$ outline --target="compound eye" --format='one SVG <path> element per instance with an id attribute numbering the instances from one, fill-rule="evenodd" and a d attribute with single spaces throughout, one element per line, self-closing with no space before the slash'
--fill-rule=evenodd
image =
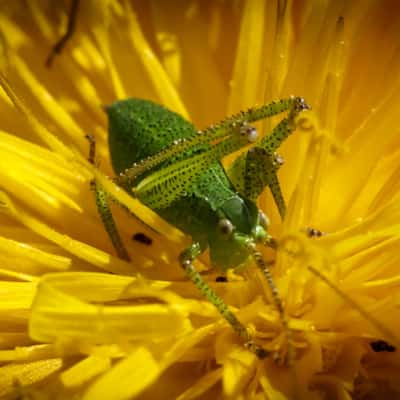
<path id="1" fill-rule="evenodd" d="M 230 236 L 234 229 L 234 227 L 230 220 L 228 219 L 221 219 L 218 223 L 218 229 L 221 234 L 225 236 Z"/>
<path id="2" fill-rule="evenodd" d="M 270 221 L 266 214 L 264 213 L 265 212 L 259 211 L 259 222 L 262 227 L 266 229 L 268 229 L 269 225 L 270 225 Z"/>

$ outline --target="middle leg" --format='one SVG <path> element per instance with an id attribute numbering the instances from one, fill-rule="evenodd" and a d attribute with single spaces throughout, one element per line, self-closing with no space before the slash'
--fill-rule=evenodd
<path id="1" fill-rule="evenodd" d="M 117 253 L 118 257 L 129 262 L 130 258 L 121 238 L 111 211 L 107 193 L 99 183 L 94 178 L 90 183 L 91 188 L 95 194 L 97 209 L 107 233 Z M 96 150 L 95 145 L 95 138 L 91 135 L 86 135 L 90 145 L 88 161 L 93 164 L 95 163 L 95 154 Z"/>

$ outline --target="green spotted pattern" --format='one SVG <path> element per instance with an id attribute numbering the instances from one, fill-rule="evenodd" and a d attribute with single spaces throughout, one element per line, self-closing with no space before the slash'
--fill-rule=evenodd
<path id="1" fill-rule="evenodd" d="M 131 99 L 116 102 L 106 109 L 109 117 L 109 147 L 114 170 L 119 175 L 117 182 L 166 220 L 192 236 L 193 244 L 181 253 L 180 261 L 187 275 L 198 288 L 243 339 L 246 347 L 260 358 L 266 357 L 269 353 L 254 342 L 247 329 L 197 271 L 193 263 L 200 253 L 209 248 L 210 258 L 213 265 L 223 271 L 240 266 L 251 256 L 265 275 L 270 288 L 285 331 L 289 330 L 278 292 L 269 273 L 268 266 L 262 260 L 260 253 L 254 252 L 256 239 L 255 232 L 260 232 L 259 213 L 255 200 L 265 186 L 269 186 L 280 211 L 284 216 L 285 206 L 276 173 L 279 166 L 275 163 L 274 152 L 294 129 L 294 118 L 299 112 L 307 107 L 301 98 L 294 97 L 247 110 L 197 133 L 192 124 L 177 114 L 147 100 Z M 277 125 L 272 132 L 240 157 L 231 169 L 228 177 L 221 164 L 221 158 L 249 144 L 244 127 L 248 124 L 287 111 L 289 115 Z M 97 205 L 105 226 L 120 257 L 128 260 L 128 256 L 117 231 L 101 186 L 95 185 Z M 234 234 L 228 237 L 218 229 L 219 221 L 228 218 L 234 228 Z M 290 343 L 290 333 L 286 333 Z"/>
<path id="2" fill-rule="evenodd" d="M 119 257 L 127 261 L 130 261 L 130 258 L 127 252 L 120 236 L 113 217 L 109 205 L 108 200 L 108 196 L 100 184 L 95 181 L 92 181 L 91 186 L 92 189 L 95 193 L 96 204 L 101 218 L 104 226 L 111 240 L 113 245 L 116 250 Z"/>
<path id="3" fill-rule="evenodd" d="M 139 99 L 130 99 L 113 103 L 107 110 L 110 121 L 110 150 L 114 168 L 116 172 L 125 174 L 118 180 L 123 183 L 125 179 L 132 182 L 141 174 L 190 149 L 199 145 L 208 144 L 240 130 L 241 126 L 245 123 L 250 123 L 265 118 L 273 116 L 290 109 L 302 108 L 296 104 L 302 104 L 302 98 L 292 97 L 258 107 L 248 109 L 226 119 L 215 125 L 209 127 L 203 131 L 196 131 L 192 125 L 177 114 L 172 112 L 157 104 Z M 140 134 L 140 129 L 145 128 L 146 122 L 148 126 L 142 132 L 149 136 L 157 135 L 157 144 L 164 143 L 164 146 L 156 146 L 154 152 L 148 152 L 149 146 L 155 145 L 148 139 L 142 142 L 137 142 L 137 138 Z M 272 147 L 279 148 L 279 139 L 272 136 L 268 144 Z M 176 130 L 168 129 L 165 133 L 162 127 L 165 123 L 174 125 Z M 150 122 L 151 118 L 158 119 L 159 123 Z M 143 147 L 143 151 L 137 151 L 137 146 Z M 147 156 L 140 158 L 142 154 L 147 154 Z M 131 121 L 139 116 L 139 120 Z M 183 128 L 179 126 L 183 122 Z M 129 110 L 129 114 L 124 113 Z M 161 127 L 158 131 L 157 127 Z"/>
<path id="4" fill-rule="evenodd" d="M 286 206 L 282 194 L 277 175 L 277 167 L 274 161 L 274 153 L 279 148 L 282 143 L 294 130 L 294 119 L 299 111 L 290 109 L 289 117 L 285 118 L 274 128 L 270 134 L 266 136 L 254 147 L 248 151 L 242 154 L 233 162 L 232 166 L 228 169 L 227 173 L 236 190 L 245 197 L 255 201 L 267 185 L 270 189 L 282 219 L 286 211 Z"/>
<path id="5" fill-rule="evenodd" d="M 153 209 L 161 209 L 169 206 L 174 200 L 185 195 L 190 192 L 193 185 L 200 174 L 208 169 L 212 165 L 225 156 L 239 149 L 245 144 L 241 138 L 237 137 L 233 137 L 225 139 L 214 146 L 199 154 L 183 160 L 178 161 L 153 173 L 140 182 L 136 188 L 135 193 L 142 202 Z"/>

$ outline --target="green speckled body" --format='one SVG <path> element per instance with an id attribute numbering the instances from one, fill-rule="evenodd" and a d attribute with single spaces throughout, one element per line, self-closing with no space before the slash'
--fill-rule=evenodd
<path id="1" fill-rule="evenodd" d="M 208 284 L 196 268 L 194 261 L 208 247 L 212 266 L 224 271 L 231 268 L 239 268 L 251 259 L 265 277 L 287 338 L 287 354 L 291 353 L 292 344 L 287 318 L 270 270 L 257 246 L 263 244 L 277 249 L 277 243 L 268 233 L 268 219 L 256 206 L 255 202 L 265 188 L 269 187 L 282 218 L 286 209 L 277 174 L 280 162 L 276 155 L 276 151 L 284 140 L 294 131 L 297 114 L 309 108 L 302 97 L 292 97 L 248 109 L 197 132 L 189 121 L 161 106 L 147 100 L 131 99 L 116 102 L 106 108 L 109 119 L 109 146 L 112 163 L 117 176 L 114 181 L 166 220 L 191 236 L 194 241 L 179 254 L 179 262 L 186 275 L 244 341 L 246 347 L 262 360 L 271 353 L 254 341 L 250 332 L 240 321 L 224 301 Z M 107 199 L 107 194 L 101 184 L 94 180 L 92 184 L 100 217 L 119 257 L 130 262 L 129 255 L 118 232 Z M 259 139 L 253 122 L 272 117 L 283 112 L 289 113 L 265 136 Z M 225 172 L 221 162 L 224 157 L 241 149 L 245 150 Z M 90 142 L 89 161 L 94 162 L 94 139 L 88 136 Z"/>
<path id="2" fill-rule="evenodd" d="M 150 156 L 157 154 L 176 139 L 187 138 L 195 134 L 195 130 L 193 125 L 180 116 L 155 103 L 146 100 L 133 98 L 115 102 L 106 108 L 109 120 L 109 147 L 112 164 L 115 172 L 120 173 L 131 167 L 133 163 L 138 162 Z M 156 168 L 161 169 L 165 164 L 162 164 Z"/>
<path id="3" fill-rule="evenodd" d="M 244 235 L 250 235 L 257 224 L 258 210 L 255 204 L 237 194 L 227 176 L 220 162 L 216 162 L 212 165 L 192 182 L 184 197 L 180 197 L 167 207 L 153 210 L 167 221 L 191 236 L 195 242 L 199 242 L 202 249 L 210 248 L 210 255 L 212 264 L 223 269 L 237 266 L 246 261 L 248 254 L 234 240 L 223 237 L 217 229 L 218 223 L 222 218 L 228 218 L 233 224 L 236 230 Z M 149 101 L 140 99 L 128 99 L 113 103 L 107 110 L 109 121 L 109 146 L 113 168 L 117 174 L 124 171 L 135 163 L 158 153 L 178 139 L 187 138 L 197 134 L 194 126 L 179 115 L 159 105 Z M 207 150 L 208 146 L 201 145 L 193 148 L 175 157 L 168 160 L 137 178 L 135 185 L 139 183 L 144 177 L 179 160 Z M 139 199 L 146 205 L 146 198 Z"/>

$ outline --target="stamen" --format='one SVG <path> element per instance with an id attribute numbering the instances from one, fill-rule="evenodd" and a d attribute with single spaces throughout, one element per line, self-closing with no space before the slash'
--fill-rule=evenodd
<path id="1" fill-rule="evenodd" d="M 363 317 L 376 329 L 390 342 L 396 345 L 397 348 L 400 347 L 400 341 L 398 337 L 388 328 L 381 322 L 379 321 L 370 314 L 356 302 L 345 293 L 341 290 L 333 283 L 323 274 L 312 266 L 307 267 L 310 272 L 316 276 L 332 289 L 336 294 L 340 297 Z"/>

